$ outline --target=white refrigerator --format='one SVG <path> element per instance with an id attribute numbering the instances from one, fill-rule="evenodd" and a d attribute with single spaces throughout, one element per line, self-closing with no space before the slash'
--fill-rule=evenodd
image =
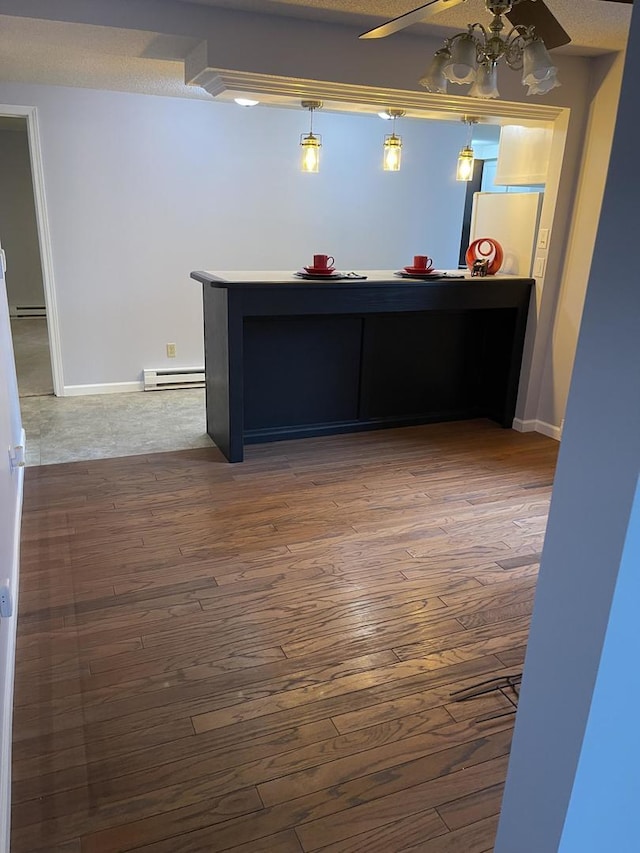
<path id="1" fill-rule="evenodd" d="M 495 239 L 503 247 L 504 259 L 500 272 L 529 277 L 532 273 L 543 196 L 543 192 L 513 193 L 497 193 L 479 192 L 474 194 L 471 222 L 470 242 L 483 237 Z"/>

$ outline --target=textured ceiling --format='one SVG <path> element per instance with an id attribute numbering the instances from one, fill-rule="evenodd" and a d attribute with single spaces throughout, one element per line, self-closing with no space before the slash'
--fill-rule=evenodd
<path id="1" fill-rule="evenodd" d="M 365 30 L 412 10 L 426 1 L 422 0 L 180 0 L 207 6 L 281 15 L 361 26 Z M 604 2 L 600 0 L 546 0 L 547 4 L 572 38 L 572 45 L 561 50 L 568 52 L 590 53 L 622 49 L 626 43 L 632 7 L 626 3 Z M 467 23 L 485 19 L 487 15 L 484 0 L 467 0 L 450 10 L 437 13 L 429 20 L 428 29 L 442 36 L 452 29 L 463 29 Z M 425 24 L 411 27 L 410 32 L 417 34 L 425 30 Z"/>
<path id="2" fill-rule="evenodd" d="M 50 84 L 205 99 L 211 98 L 202 88 L 185 85 L 183 60 L 198 43 L 198 39 L 120 28 L 0 15 L 0 80 L 31 83 L 46 82 Z M 415 0 L 183 0 L 207 6 L 266 13 L 349 24 L 363 31 L 415 7 Z M 575 41 L 569 50 L 587 53 L 621 49 L 626 41 L 631 9 L 630 5 L 592 0 L 546 0 Z M 439 36 L 461 28 L 470 21 L 482 19 L 485 14 L 484 0 L 468 0 L 454 9 L 434 16 L 437 26 L 416 25 L 409 30 L 415 34 L 433 32 Z"/>
<path id="3" fill-rule="evenodd" d="M 36 83 L 45 81 L 49 84 L 184 97 L 211 99 L 203 89 L 184 84 L 184 58 L 197 44 L 199 40 L 175 36 L 166 36 L 151 32 L 5 16 L 0 15 L 0 80 L 13 82 Z"/>

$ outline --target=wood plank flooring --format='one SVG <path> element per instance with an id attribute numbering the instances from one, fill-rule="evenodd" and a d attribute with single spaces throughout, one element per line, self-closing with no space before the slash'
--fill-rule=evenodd
<path id="1" fill-rule="evenodd" d="M 486 853 L 493 848 L 513 724 L 509 701 L 498 693 L 458 704 L 450 694 L 484 679 L 517 671 L 522 664 L 558 445 L 543 436 L 505 431 L 487 421 L 477 421 L 251 446 L 245 463 L 230 466 L 215 448 L 32 468 L 26 472 L 15 702 L 12 853 L 223 853 L 355 852 Z"/>

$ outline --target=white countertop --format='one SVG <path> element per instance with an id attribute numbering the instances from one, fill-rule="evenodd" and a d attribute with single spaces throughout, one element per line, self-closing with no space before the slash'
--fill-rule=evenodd
<path id="1" fill-rule="evenodd" d="M 274 271 L 270 270 L 243 270 L 213 271 L 205 270 L 205 275 L 230 283 L 262 283 L 290 281 L 295 282 L 310 281 L 294 276 L 295 270 Z M 402 277 L 396 276 L 396 270 L 356 270 L 345 269 L 338 271 L 344 275 L 353 272 L 366 277 L 367 281 L 374 283 L 392 280 L 403 281 Z M 438 271 L 459 280 L 461 276 L 465 279 L 473 280 L 468 270 L 452 269 Z M 499 274 L 495 276 L 487 276 L 485 280 L 498 279 L 504 280 L 528 278 L 528 276 L 504 275 Z M 312 281 L 331 281 L 331 277 L 321 278 Z M 337 282 L 344 284 L 347 280 L 338 278 Z M 478 277 L 477 281 L 482 281 L 482 278 Z M 413 279 L 403 279 L 409 281 Z"/>

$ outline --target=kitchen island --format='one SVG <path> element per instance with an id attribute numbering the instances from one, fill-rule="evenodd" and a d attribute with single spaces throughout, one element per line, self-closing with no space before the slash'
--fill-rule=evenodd
<path id="1" fill-rule="evenodd" d="M 470 418 L 489 417 L 508 429 L 513 423 L 530 296 L 533 280 L 511 276 L 453 277 L 424 280 L 399 278 L 391 271 L 364 271 L 365 279 L 303 280 L 288 272 L 194 272 L 190 276 L 203 284 L 207 432 L 230 462 L 243 461 L 243 444 Z"/>

